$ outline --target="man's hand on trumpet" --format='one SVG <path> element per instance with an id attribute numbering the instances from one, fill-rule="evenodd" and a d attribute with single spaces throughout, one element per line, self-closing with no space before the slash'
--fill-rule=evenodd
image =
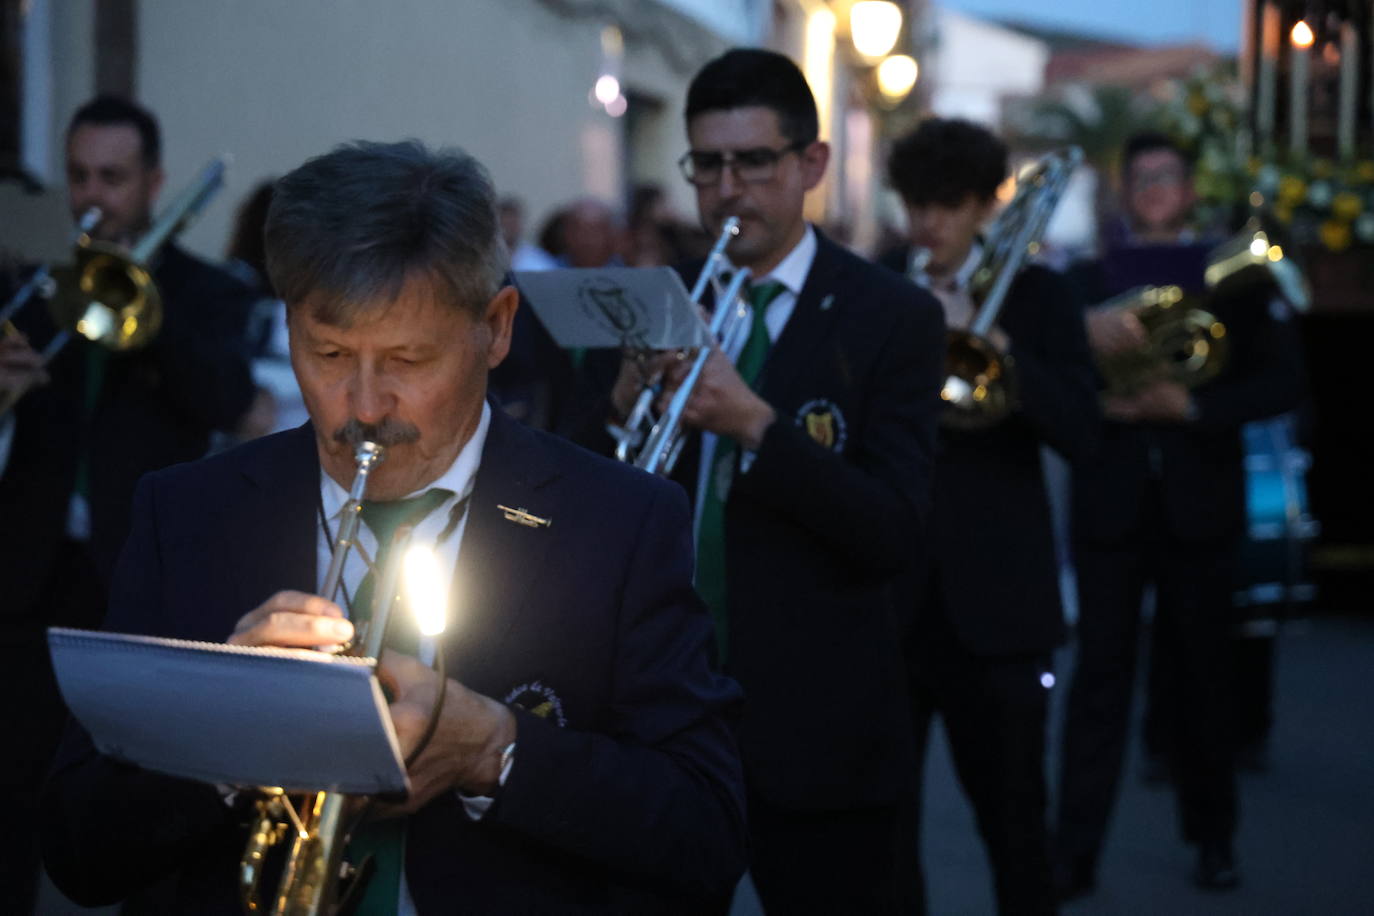
<path id="1" fill-rule="evenodd" d="M 413 813 L 444 790 L 458 789 L 470 795 L 491 795 L 498 787 L 502 751 L 515 740 L 516 722 L 509 709 L 495 700 L 472 691 L 453 679 L 446 679 L 443 711 L 432 738 L 407 771 L 413 789 L 404 805 L 377 806 L 381 817 Z M 353 638 L 353 627 L 336 604 L 314 594 L 282 590 L 241 618 L 227 641 L 232 645 L 330 649 Z M 395 698 L 389 709 L 403 756 L 408 758 L 423 738 L 440 683 L 433 670 L 412 657 L 386 649 L 377 675 Z"/>
<path id="2" fill-rule="evenodd" d="M 286 590 L 275 593 L 262 604 L 239 619 L 227 642 L 232 645 L 319 649 L 326 652 L 352 639 L 355 630 L 336 604 L 318 595 L 296 591 Z"/>
<path id="3" fill-rule="evenodd" d="M 648 385 L 657 384 L 668 367 L 684 358 L 680 351 L 674 351 L 646 354 L 641 351 L 626 350 L 622 354 L 621 365 L 611 392 L 612 406 L 622 419 L 628 418 L 642 390 Z"/>
<path id="4" fill-rule="evenodd" d="M 516 740 L 516 719 L 508 707 L 449 678 L 444 681 L 444 704 L 436 729 L 417 759 L 407 768 L 412 790 L 405 804 L 376 807 L 380 817 L 413 813 L 439 794 L 456 789 L 471 796 L 491 796 L 498 789 L 503 750 Z M 440 684 L 433 670 L 412 657 L 388 650 L 382 656 L 379 677 L 396 698 L 389 708 L 403 756 L 408 758 L 423 738 Z"/>
<path id="5" fill-rule="evenodd" d="M 746 384 L 732 362 L 717 346 L 712 345 L 710 354 L 683 413 L 683 420 L 689 426 L 732 438 L 746 449 L 755 450 L 760 447 L 766 431 L 776 419 L 775 410 Z M 663 411 L 690 368 L 690 361 L 682 360 L 671 363 L 666 370 L 664 391 L 656 408 Z"/>

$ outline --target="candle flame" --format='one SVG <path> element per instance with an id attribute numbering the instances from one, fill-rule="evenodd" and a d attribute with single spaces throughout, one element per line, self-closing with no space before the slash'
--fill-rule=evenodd
<path id="1" fill-rule="evenodd" d="M 1310 26 L 1303 20 L 1299 20 L 1293 27 L 1291 31 L 1291 40 L 1294 47 L 1302 49 L 1307 49 L 1311 47 L 1316 39 Z"/>

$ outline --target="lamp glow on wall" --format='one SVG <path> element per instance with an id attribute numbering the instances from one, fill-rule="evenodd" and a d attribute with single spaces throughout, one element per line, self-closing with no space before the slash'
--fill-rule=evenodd
<path id="1" fill-rule="evenodd" d="M 885 0 L 861 0 L 853 4 L 850 11 L 850 32 L 852 41 L 857 51 L 866 58 L 876 59 L 888 54 L 897 42 L 902 27 L 902 11 L 896 3 Z"/>
<path id="2" fill-rule="evenodd" d="M 885 58 L 877 68 L 877 80 L 879 89 L 885 99 L 891 103 L 899 102 L 907 96 L 916 84 L 919 74 L 919 68 L 915 59 L 906 55 L 892 55 Z"/>
<path id="3" fill-rule="evenodd" d="M 595 108 L 602 108 L 612 117 L 619 117 L 625 114 L 628 106 L 619 77 L 623 58 L 623 36 L 619 28 L 614 25 L 609 25 L 602 29 L 600 40 L 602 51 L 602 60 L 601 71 L 589 96 L 589 102 Z"/>

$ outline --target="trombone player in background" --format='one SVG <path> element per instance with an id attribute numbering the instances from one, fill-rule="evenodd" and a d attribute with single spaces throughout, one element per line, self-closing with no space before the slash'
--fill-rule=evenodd
<path id="1" fill-rule="evenodd" d="M 442 714 L 427 744 L 421 734 L 436 694 L 435 674 L 413 656 L 427 653 L 425 643 L 395 644 L 382 658 L 382 675 L 395 686 L 391 713 L 403 753 L 425 746 L 408 770 L 412 793 L 354 835 L 376 858 L 359 913 L 694 912 L 725 898 L 744 868 L 743 801 L 738 759 L 727 719 L 739 697 L 738 686 L 711 670 L 709 620 L 693 590 L 687 502 L 678 488 L 516 423 L 487 401 L 487 373 L 507 355 L 518 295 L 504 280 L 506 263 L 490 181 L 481 165 L 459 150 L 433 152 L 412 142 L 350 144 L 307 162 L 278 182 L 265 232 L 269 278 L 287 303 L 292 361 L 312 423 L 144 479 L 135 496 L 133 531 L 118 568 L 106 629 L 254 646 L 318 647 L 350 640 L 369 580 L 362 567 L 345 568 L 340 602 L 320 597 L 360 443 L 371 440 L 386 449 L 362 507 L 358 541 L 374 557 L 400 519 L 431 543 L 453 589 L 450 637 L 429 649 L 446 659 Z M 45 862 L 56 883 L 79 903 L 106 903 L 170 879 L 170 912 L 235 913 L 244 814 L 214 786 L 151 774 L 99 755 L 78 727 L 65 740 L 46 794 Z"/>
<path id="2" fill-rule="evenodd" d="M 27 691 L 24 701 L 5 704 L 3 734 L 22 736 L 0 764 L 0 802 L 18 827 L 0 839 L 0 911 L 31 911 L 38 866 L 37 838 L 26 826 L 38 823 L 36 797 L 64 715 L 51 670 L 43 631 L 50 625 L 95 626 L 103 613 L 110 573 L 129 526 L 129 507 L 136 480 L 144 473 L 205 454 L 213 430 L 231 429 L 250 402 L 253 389 L 242 341 L 252 295 L 225 273 L 169 243 L 149 266 L 164 309 L 161 330 L 145 348 L 114 354 L 76 334 L 45 368 L 38 353 L 58 331 L 39 296 L 15 314 L 13 329 L 0 330 L 0 389 L 21 397 L 0 419 L 0 559 L 5 592 L 0 620 L 0 665 Z M 83 105 L 70 120 L 65 148 L 68 203 L 75 222 L 95 206 L 101 215 L 90 237 L 127 248 L 148 230 L 163 181 L 160 132 L 154 116 L 133 102 L 105 95 Z"/>
<path id="3" fill-rule="evenodd" d="M 995 880 L 995 895 L 1001 914 L 1055 912 L 1046 826 L 1045 737 L 1053 652 L 1065 636 L 1051 513 L 1041 462 L 1041 447 L 1047 445 L 1073 461 L 1088 456 L 1098 427 L 1094 379 L 1078 300 L 1060 275 L 1040 265 L 1021 266 L 1030 252 L 1013 250 L 1005 263 L 998 263 L 999 240 L 981 233 L 999 204 L 995 194 L 1008 173 L 1007 148 L 991 131 L 967 121 L 931 118 L 897 141 L 888 160 L 889 179 L 908 210 L 911 245 L 886 254 L 881 263 L 908 274 L 939 297 L 952 333 L 965 331 L 986 302 L 996 274 L 1011 270 L 1015 276 L 988 339 L 1009 371 L 1010 405 L 959 429 L 950 416 L 940 430 L 934 479 L 930 551 L 901 597 L 916 615 L 906 646 L 919 784 L 932 716 L 942 716 L 960 783 L 973 807 Z M 1029 188 L 993 228 L 1013 238 L 1037 208 L 1047 219 L 1059 192 L 1048 184 Z M 924 892 L 918 860 L 907 912 L 925 912 Z M 913 814 L 919 831 L 919 793 Z"/>
<path id="4" fill-rule="evenodd" d="M 1142 599 L 1149 582 L 1156 590 L 1152 651 L 1169 670 L 1160 718 L 1171 737 L 1171 767 L 1184 839 L 1198 851 L 1194 882 L 1205 890 L 1228 890 L 1240 881 L 1231 843 L 1237 825 L 1237 799 L 1229 720 L 1229 626 L 1236 549 L 1246 523 L 1241 425 L 1297 407 L 1303 387 L 1299 343 L 1289 304 L 1263 286 L 1207 303 L 1225 327 L 1226 357 L 1218 375 L 1193 387 L 1169 374 L 1148 374 L 1132 387 L 1103 395 L 1104 427 L 1099 452 L 1074 467 L 1073 536 L 1079 595 L 1076 665 L 1069 693 L 1061 767 L 1055 867 L 1062 899 L 1091 893 L 1126 749 Z M 1194 200 L 1192 162 L 1167 136 L 1146 132 L 1129 139 L 1122 154 L 1123 203 L 1130 230 L 1127 242 L 1072 270 L 1086 301 L 1098 303 L 1145 283 L 1200 291 L 1212 245 L 1198 242 L 1187 225 Z M 1146 328 L 1131 308 L 1096 308 L 1086 314 L 1087 335 L 1100 366 L 1149 346 Z"/>

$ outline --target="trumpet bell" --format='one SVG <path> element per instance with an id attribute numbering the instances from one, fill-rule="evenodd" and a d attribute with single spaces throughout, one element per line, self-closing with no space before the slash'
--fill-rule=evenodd
<path id="1" fill-rule="evenodd" d="M 111 350 L 122 351 L 136 349 L 146 345 L 155 337 L 162 324 L 162 305 L 157 287 L 148 269 L 135 261 L 124 250 L 98 241 L 78 247 L 74 266 L 53 271 L 58 291 L 49 305 L 56 326 L 74 329 L 76 333 Z"/>
<path id="2" fill-rule="evenodd" d="M 998 352 L 987 339 L 965 330 L 950 330 L 947 336 L 946 361 L 946 378 L 940 393 L 945 405 L 942 421 L 946 426 L 957 429 L 984 429 L 996 424 L 1010 412 L 1012 401 L 1008 358 Z"/>

